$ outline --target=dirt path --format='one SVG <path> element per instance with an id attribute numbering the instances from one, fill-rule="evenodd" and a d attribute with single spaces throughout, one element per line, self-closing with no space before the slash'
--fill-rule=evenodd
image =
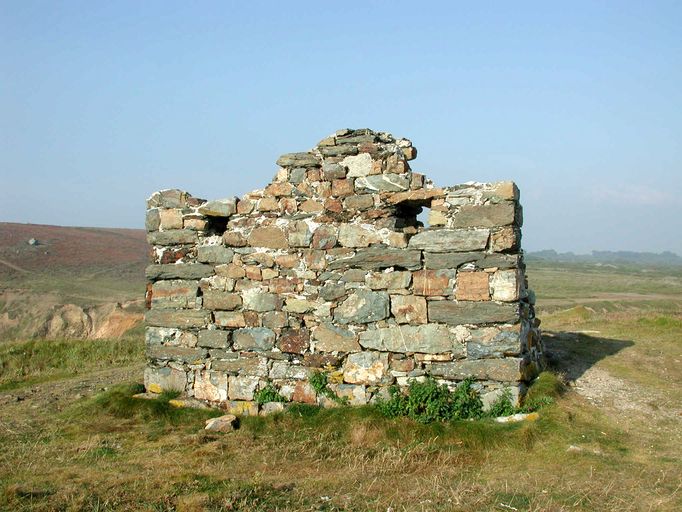
<path id="1" fill-rule="evenodd" d="M 72 378 L 47 382 L 0 393 L 0 426 L 6 426 L 12 423 L 18 418 L 27 419 L 58 412 L 80 399 L 92 396 L 114 385 L 129 382 L 142 382 L 144 364 L 104 370 Z"/>
<path id="2" fill-rule="evenodd" d="M 9 262 L 3 259 L 0 259 L 0 264 L 4 265 L 14 270 L 18 271 L 22 273 L 30 273 L 29 271 Z"/>

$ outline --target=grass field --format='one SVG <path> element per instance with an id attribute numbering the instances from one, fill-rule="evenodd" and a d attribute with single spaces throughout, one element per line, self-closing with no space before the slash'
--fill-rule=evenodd
<path id="1" fill-rule="evenodd" d="M 0 510 L 280 510 L 323 511 L 578 510 L 670 511 L 682 509 L 682 391 L 682 283 L 676 270 L 656 269 L 646 273 L 627 268 L 600 270 L 575 266 L 530 266 L 528 278 L 536 290 L 553 371 L 571 383 L 565 391 L 550 376 L 531 392 L 555 397 L 554 403 L 541 409 L 539 421 L 510 425 L 495 424 L 489 420 L 423 425 L 405 419 L 389 421 L 372 408 L 320 410 L 300 406 L 283 415 L 244 419 L 239 430 L 230 434 L 209 434 L 202 430 L 204 420 L 217 412 L 173 409 L 164 398 L 155 402 L 130 399 L 142 371 L 141 339 L 138 333 L 126 343 L 107 341 L 71 346 L 63 342 L 18 342 L 0 353 L 0 463 Z M 33 357 L 22 359 L 22 350 Z"/>

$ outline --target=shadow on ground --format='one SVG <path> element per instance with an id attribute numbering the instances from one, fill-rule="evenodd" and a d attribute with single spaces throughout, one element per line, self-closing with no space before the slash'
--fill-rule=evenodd
<path id="1" fill-rule="evenodd" d="M 564 375 L 569 382 L 573 382 L 578 379 L 589 369 L 605 357 L 613 355 L 626 348 L 634 345 L 634 341 L 595 337 L 582 333 L 568 332 L 543 331 L 543 338 L 546 356 L 550 369 Z"/>

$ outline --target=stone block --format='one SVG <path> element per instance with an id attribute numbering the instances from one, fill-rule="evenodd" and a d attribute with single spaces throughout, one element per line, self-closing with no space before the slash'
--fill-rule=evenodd
<path id="1" fill-rule="evenodd" d="M 449 362 L 438 362 L 430 363 L 428 370 L 433 376 L 451 380 L 463 380 L 468 377 L 471 376 L 478 380 L 489 380 L 503 382 L 513 382 L 523 380 L 522 369 L 522 359 L 518 358 L 507 358 L 503 359 L 493 359 L 465 360 Z"/>
<path id="2" fill-rule="evenodd" d="M 520 197 L 520 193 L 518 188 L 514 182 L 508 181 L 503 182 L 498 182 L 489 184 L 490 186 L 483 190 L 482 195 L 483 199 L 490 199 L 495 202 L 500 201 L 518 201 Z"/>
<path id="3" fill-rule="evenodd" d="M 455 296 L 457 300 L 468 301 L 485 301 L 490 300 L 489 283 L 489 274 L 485 272 L 460 272 L 457 273 L 457 282 Z"/>
<path id="4" fill-rule="evenodd" d="M 223 199 L 209 201 L 200 206 L 197 211 L 203 215 L 211 217 L 229 217 L 237 212 L 237 198 L 225 198 Z"/>
<path id="5" fill-rule="evenodd" d="M 248 237 L 248 242 L 251 247 L 262 247 L 274 249 L 281 249 L 288 248 L 289 246 L 286 235 L 283 230 L 275 226 L 268 227 L 264 227 L 254 228 Z"/>
<path id="6" fill-rule="evenodd" d="M 244 400 L 248 401 L 253 400 L 256 389 L 259 383 L 259 377 L 249 376 L 228 376 L 228 382 L 229 386 L 228 391 L 228 396 L 230 400 Z"/>
<path id="7" fill-rule="evenodd" d="M 368 270 L 376 270 L 391 267 L 399 267 L 404 269 L 413 270 L 421 268 L 421 251 L 417 250 L 408 250 L 395 248 L 381 247 L 371 247 L 364 249 L 359 249 L 355 255 L 351 257 L 338 259 L 328 264 L 330 270 L 355 267 Z"/>
<path id="8" fill-rule="evenodd" d="M 361 350 L 358 340 L 358 335 L 352 331 L 333 324 L 329 322 L 323 322 L 313 329 L 312 336 L 315 341 L 315 350 L 325 352 L 356 352 Z"/>
<path id="9" fill-rule="evenodd" d="M 211 369 L 231 375 L 241 375 L 261 377 L 268 377 L 268 359 L 265 357 L 245 357 L 250 354 L 241 354 L 234 353 L 235 358 L 225 359 L 219 359 L 211 362 Z"/>
<path id="10" fill-rule="evenodd" d="M 388 294 L 384 292 L 373 292 L 365 290 L 357 290 L 348 296 L 334 311 L 334 320 L 339 323 L 344 324 L 354 323 L 358 324 L 375 322 L 389 317 L 389 301 Z"/>
<path id="11" fill-rule="evenodd" d="M 270 311 L 263 314 L 262 318 L 262 322 L 263 326 L 272 329 L 276 329 L 284 327 L 288 324 L 288 316 L 286 312 L 274 311 Z"/>
<path id="12" fill-rule="evenodd" d="M 152 345 L 147 347 L 146 354 L 149 359 L 158 360 L 169 360 L 191 364 L 199 362 L 203 362 L 207 354 L 206 350 L 201 348 L 195 348 L 159 345 Z"/>
<path id="13" fill-rule="evenodd" d="M 490 233 L 488 229 L 435 229 L 431 230 L 427 230 L 417 234 L 410 239 L 408 247 L 412 249 L 418 249 L 431 252 L 463 252 L 481 250 L 485 249 L 487 245 Z"/>
<path id="14" fill-rule="evenodd" d="M 466 342 L 467 354 L 467 358 L 474 359 L 502 358 L 506 356 L 518 356 L 521 351 L 521 340 L 518 326 L 511 328 L 506 328 L 490 327 L 478 329 L 471 329 L 469 338 Z"/>
<path id="15" fill-rule="evenodd" d="M 279 299 L 277 295 L 272 293 L 265 293 L 255 287 L 244 291 L 242 295 L 243 299 L 243 306 L 245 310 L 261 312 L 271 311 L 277 309 Z"/>
<path id="16" fill-rule="evenodd" d="M 425 296 L 450 295 L 453 289 L 451 282 L 455 276 L 455 272 L 451 270 L 421 270 L 413 273 L 413 290 L 415 295 Z"/>
<path id="17" fill-rule="evenodd" d="M 207 245 L 197 247 L 197 261 L 204 263 L 213 263 L 224 264 L 232 262 L 234 251 L 231 249 L 221 245 Z"/>
<path id="18" fill-rule="evenodd" d="M 376 352 L 358 352 L 347 355 L 343 370 L 343 376 L 344 382 L 352 384 L 359 384 L 374 385 L 380 383 L 388 371 L 388 354 Z"/>
<path id="19" fill-rule="evenodd" d="M 187 200 L 192 197 L 186 192 L 177 189 L 168 189 L 156 192 L 147 200 L 147 207 L 148 209 L 156 207 L 159 208 L 182 208 L 187 206 Z"/>
<path id="20" fill-rule="evenodd" d="M 446 301 L 434 301 L 428 303 L 428 316 L 430 322 L 445 323 L 451 325 L 501 323 L 516 323 L 519 319 L 519 309 L 518 304 L 510 303 L 500 304 L 493 302 L 457 302 L 445 300 Z"/>
<path id="21" fill-rule="evenodd" d="M 350 247 L 354 248 L 359 247 L 367 247 L 372 244 L 381 243 L 381 237 L 374 227 L 367 225 L 341 224 L 339 229 L 338 242 L 344 247 Z"/>
<path id="22" fill-rule="evenodd" d="M 521 287 L 523 283 L 523 276 L 521 270 L 499 270 L 491 275 L 490 286 L 492 290 L 492 296 L 493 300 L 510 302 L 519 300 L 521 293 Z"/>
<path id="23" fill-rule="evenodd" d="M 338 229 L 334 226 L 328 225 L 320 225 L 315 231 L 312 238 L 312 248 L 317 249 L 324 250 L 333 248 L 337 242 Z"/>
<path id="24" fill-rule="evenodd" d="M 307 380 L 310 374 L 310 369 L 299 364 L 294 364 L 289 361 L 281 360 L 283 361 L 273 361 L 269 374 L 269 378 L 275 380 L 282 380 L 286 379 L 291 380 Z"/>
<path id="25" fill-rule="evenodd" d="M 185 372 L 178 369 L 167 367 L 146 367 L 144 371 L 144 384 L 147 392 L 156 393 L 160 393 L 164 391 L 184 391 L 187 383 L 187 376 Z"/>
<path id="26" fill-rule="evenodd" d="M 211 316 L 210 312 L 201 310 L 191 310 L 153 309 L 146 312 L 145 317 L 146 325 L 161 327 L 175 327 L 180 328 L 205 327 L 211 320 Z"/>
<path id="27" fill-rule="evenodd" d="M 455 269 L 466 264 L 470 264 L 480 269 L 493 268 L 506 269 L 517 268 L 520 264 L 520 260 L 519 255 L 500 254 L 496 253 L 490 254 L 479 252 L 449 253 L 436 253 L 424 252 L 424 267 L 427 269 Z"/>
<path id="28" fill-rule="evenodd" d="M 250 328 L 244 328 L 236 330 L 233 334 L 233 345 L 235 350 L 247 350 L 264 351 L 272 349 L 274 347 L 275 339 L 275 333 L 270 329 L 263 327 L 254 327 Z"/>
<path id="29" fill-rule="evenodd" d="M 383 328 L 368 330 L 360 333 L 359 338 L 360 345 L 366 349 L 403 353 L 412 353 L 417 352 L 431 354 L 435 354 L 447 352 L 453 354 L 457 357 L 464 357 L 464 345 L 458 341 L 455 334 L 445 325 L 433 324 L 423 325 L 400 325 Z"/>
<path id="30" fill-rule="evenodd" d="M 214 314 L 215 319 L 215 323 L 218 327 L 233 328 L 245 327 L 246 325 L 245 317 L 243 312 L 231 311 L 216 311 Z"/>
<path id="31" fill-rule="evenodd" d="M 332 181 L 331 195 L 335 197 L 345 197 L 350 196 L 354 194 L 354 181 L 351 177 L 346 179 L 336 179 Z"/>
<path id="32" fill-rule="evenodd" d="M 311 244 L 313 235 L 308 224 L 302 221 L 293 221 L 288 226 L 288 243 L 290 247 L 309 247 Z"/>
<path id="33" fill-rule="evenodd" d="M 203 304 L 204 308 L 212 310 L 232 310 L 236 309 L 242 305 L 242 300 L 240 294 L 211 290 L 205 290 L 203 294 Z"/>
<path id="34" fill-rule="evenodd" d="M 153 345 L 163 345 L 174 346 L 195 347 L 197 344 L 197 336 L 191 332 L 175 328 L 154 327 L 148 326 L 145 329 L 145 342 L 146 346 Z"/>
<path id="35" fill-rule="evenodd" d="M 296 402 L 309 404 L 313 405 L 317 403 L 317 396 L 315 391 L 313 387 L 306 381 L 297 381 L 294 389 L 292 397 L 292 401 Z"/>
<path id="36" fill-rule="evenodd" d="M 179 230 L 149 232 L 147 235 L 147 240 L 150 245 L 167 246 L 173 245 L 196 244 L 198 241 L 198 235 L 196 231 L 192 230 L 178 229 Z"/>
<path id="37" fill-rule="evenodd" d="M 494 230 L 491 234 L 491 249 L 496 252 L 502 252 L 515 251 L 520 248 L 521 236 L 521 232 L 516 226 L 507 226 L 502 228 Z"/>
<path id="38" fill-rule="evenodd" d="M 515 202 L 506 201 L 495 204 L 473 205 L 463 205 L 453 217 L 452 227 L 459 228 L 467 228 L 476 227 L 487 228 L 514 224 L 516 207 Z"/>
<path id="39" fill-rule="evenodd" d="M 153 283 L 152 290 L 152 307 L 165 309 L 172 308 L 195 308 L 196 302 L 198 291 L 198 281 L 190 280 L 166 280 Z"/>
<path id="40" fill-rule="evenodd" d="M 229 345 L 229 332 L 222 330 L 201 330 L 198 335 L 197 345 L 200 347 L 226 349 Z"/>
<path id="41" fill-rule="evenodd" d="M 333 390 L 339 398 L 347 400 L 347 403 L 352 406 L 367 405 L 368 397 L 365 385 L 345 384 L 338 384 Z"/>
<path id="42" fill-rule="evenodd" d="M 148 280 L 153 281 L 168 279 L 200 279 L 208 277 L 214 274 L 214 269 L 211 265 L 197 264 L 159 264 L 148 266 L 145 271 L 146 276 Z"/>
<path id="43" fill-rule="evenodd" d="M 301 329 L 287 329 L 282 332 L 278 342 L 278 346 L 281 351 L 285 353 L 303 354 L 308 349 L 310 342 L 310 334 L 308 329 L 303 328 Z"/>
<path id="44" fill-rule="evenodd" d="M 165 230 L 179 230 L 183 229 L 183 217 L 181 209 L 159 209 L 160 229 Z"/>
<path id="45" fill-rule="evenodd" d="M 155 208 L 147 210 L 145 220 L 145 227 L 148 232 L 158 231 L 160 227 L 160 222 L 161 222 L 159 210 L 158 208 Z"/>
<path id="46" fill-rule="evenodd" d="M 371 208 L 374 206 L 374 196 L 371 194 L 360 194 L 358 195 L 354 195 L 344 198 L 344 205 L 346 209 L 353 210 L 363 210 Z"/>
<path id="47" fill-rule="evenodd" d="M 228 376 L 221 372 L 204 370 L 195 372 L 194 391 L 194 396 L 196 399 L 217 402 L 222 402 L 227 400 L 228 384 Z"/>
<path id="48" fill-rule="evenodd" d="M 410 185 L 409 179 L 406 175 L 388 173 L 382 174 L 360 177 L 355 180 L 355 190 L 367 190 L 377 192 L 398 192 L 408 190 Z"/>
<path id="49" fill-rule="evenodd" d="M 345 166 L 348 170 L 347 177 L 360 177 L 369 176 L 372 172 L 373 161 L 371 155 L 367 153 L 363 153 L 355 156 L 350 156 L 346 157 L 341 161 L 341 165 Z"/>
<path id="50" fill-rule="evenodd" d="M 426 301 L 424 297 L 409 295 L 390 295 L 391 305 L 391 313 L 399 324 L 427 324 L 427 308 Z"/>
<path id="51" fill-rule="evenodd" d="M 319 166 L 321 163 L 316 156 L 311 153 L 305 152 L 300 152 L 296 153 L 290 153 L 282 155 L 277 159 L 276 163 L 281 167 L 306 168 Z"/>
<path id="52" fill-rule="evenodd" d="M 382 272 L 369 274 L 366 279 L 366 283 L 369 288 L 374 290 L 379 289 L 403 289 L 409 287 L 412 277 L 412 273 L 405 271 L 394 271 L 392 272 Z"/>

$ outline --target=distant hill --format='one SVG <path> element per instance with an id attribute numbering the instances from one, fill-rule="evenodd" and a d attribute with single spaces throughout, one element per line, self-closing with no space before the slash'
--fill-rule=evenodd
<path id="1" fill-rule="evenodd" d="M 0 223 L 0 341 L 41 337 L 58 338 L 97 338 L 118 336 L 139 324 L 142 318 L 145 284 L 144 268 L 147 264 L 149 251 L 144 230 L 99 228 L 67 227 L 30 224 Z"/>
<path id="2" fill-rule="evenodd" d="M 148 248 L 145 231 L 141 229 L 128 229 L 68 227 L 32 224 L 0 223 L 0 276 L 36 272 L 72 270 L 101 270 L 126 268 L 142 276 L 148 255 Z"/>
<path id="3" fill-rule="evenodd" d="M 592 251 L 591 254 L 576 254 L 572 252 L 559 253 L 552 249 L 525 253 L 527 261 L 541 261 L 571 263 L 614 264 L 628 264 L 658 266 L 682 266 L 682 257 L 669 251 L 665 251 L 660 253 L 625 251 Z"/>

